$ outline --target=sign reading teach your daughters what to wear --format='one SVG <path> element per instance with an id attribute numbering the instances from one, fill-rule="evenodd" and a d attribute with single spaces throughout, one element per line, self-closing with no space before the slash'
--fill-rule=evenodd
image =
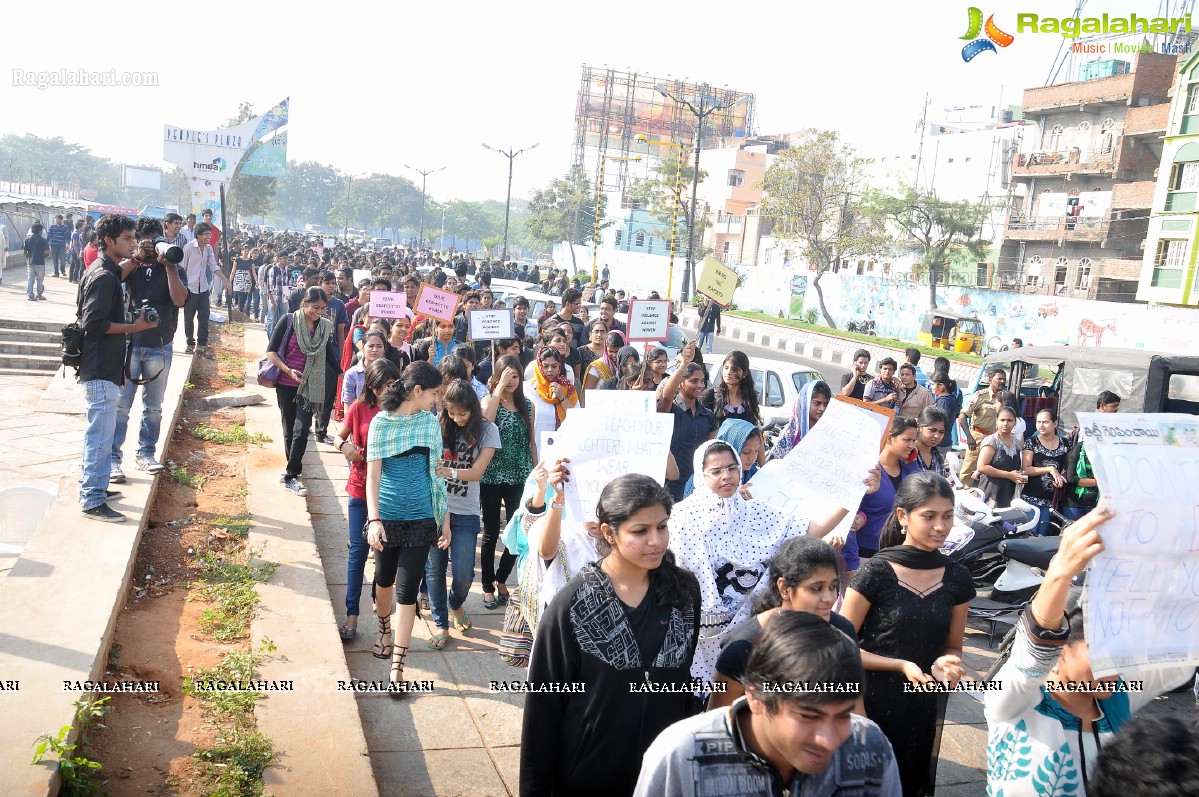
<path id="1" fill-rule="evenodd" d="M 1084 593 L 1086 636 L 1092 671 L 1100 677 L 1121 672 L 1199 665 L 1199 475 L 1199 417 L 1181 414 L 1116 414 L 1078 413 L 1086 453 L 1093 466 L 1101 497 L 1116 513 L 1101 529 L 1105 550 L 1092 561 Z"/>

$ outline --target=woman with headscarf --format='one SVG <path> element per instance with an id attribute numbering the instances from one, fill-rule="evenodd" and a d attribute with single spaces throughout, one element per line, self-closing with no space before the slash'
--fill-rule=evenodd
<path id="1" fill-rule="evenodd" d="M 532 380 L 525 386 L 536 411 L 535 436 L 545 431 L 556 431 L 565 419 L 567 409 L 576 405 L 579 399 L 573 381 L 562 372 L 562 359 L 557 349 L 551 346 L 546 346 L 538 351 L 533 367 Z"/>
<path id="2" fill-rule="evenodd" d="M 759 469 L 758 460 L 762 445 L 761 431 L 748 421 L 729 418 L 721 425 L 715 439 L 727 442 L 734 450 L 739 452 L 742 469 L 741 484 L 745 486 Z M 694 491 L 694 473 L 684 484 L 684 499 Z M 741 494 L 745 497 L 751 497 L 743 490 Z"/>
<path id="3" fill-rule="evenodd" d="M 832 400 L 831 388 L 826 382 L 818 380 L 806 383 L 795 403 L 791 419 L 782 431 L 770 453 L 769 459 L 783 459 L 819 420 Z"/>
<path id="4" fill-rule="evenodd" d="M 603 352 L 597 357 L 592 359 L 586 367 L 582 380 L 582 396 L 585 402 L 585 394 L 587 390 L 594 389 L 603 382 L 615 376 L 619 370 L 616 361 L 622 348 L 624 339 L 623 334 L 618 330 L 613 330 L 606 335 Z"/>
<path id="5" fill-rule="evenodd" d="M 738 452 L 723 440 L 714 439 L 701 444 L 694 454 L 695 488 L 691 496 L 676 505 L 671 518 L 672 538 L 670 548 L 677 555 L 679 563 L 697 576 L 701 590 L 700 639 L 691 671 L 696 680 L 712 681 L 724 632 L 749 616 L 754 602 L 768 587 L 769 562 L 785 540 L 806 533 L 817 538 L 826 535 L 848 514 L 842 507 L 817 520 L 786 515 L 762 501 L 745 501 L 740 492 L 741 462 Z M 877 473 L 866 480 L 871 491 L 878 489 Z"/>
<path id="6" fill-rule="evenodd" d="M 626 344 L 619 350 L 615 359 L 613 376 L 602 381 L 597 385 L 597 389 L 623 389 L 625 380 L 640 363 L 640 354 L 636 348 Z"/>

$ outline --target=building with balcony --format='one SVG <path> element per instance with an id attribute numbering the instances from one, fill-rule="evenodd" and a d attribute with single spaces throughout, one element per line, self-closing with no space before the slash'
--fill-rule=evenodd
<path id="1" fill-rule="evenodd" d="M 1199 306 L 1199 288 L 1196 284 L 1196 260 L 1199 249 L 1199 202 L 1199 54 L 1192 54 L 1181 66 L 1176 76 L 1166 126 L 1161 163 L 1154 186 L 1152 205 L 1136 296 L 1137 300 L 1184 306 Z"/>
<path id="2" fill-rule="evenodd" d="M 1177 56 L 1139 51 L 1131 60 L 1093 61 L 1079 66 L 1078 80 L 1025 90 L 1021 107 L 1023 118 L 1037 125 L 1034 146 L 1013 156 L 1011 205 L 1000 255 L 997 287 L 1030 293 L 1116 301 L 1135 301 L 1158 166 L 1161 160 Z"/>

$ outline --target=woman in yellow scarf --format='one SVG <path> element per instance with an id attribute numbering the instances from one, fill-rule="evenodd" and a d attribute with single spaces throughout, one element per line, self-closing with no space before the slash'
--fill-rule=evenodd
<path id="1" fill-rule="evenodd" d="M 530 395 L 535 408 L 534 419 L 535 439 L 540 440 L 540 433 L 544 431 L 556 431 L 565 418 L 567 408 L 577 405 L 578 395 L 572 382 L 561 373 L 562 358 L 557 349 L 547 346 L 539 349 L 534 366 Z"/>

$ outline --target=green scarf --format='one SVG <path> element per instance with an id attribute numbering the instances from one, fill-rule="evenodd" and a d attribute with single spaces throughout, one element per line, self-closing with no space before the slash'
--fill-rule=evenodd
<path id="1" fill-rule="evenodd" d="M 1080 479 L 1084 478 L 1093 479 L 1094 475 L 1085 450 L 1085 446 L 1079 448 L 1080 449 L 1075 471 L 1076 477 Z M 1075 499 L 1080 501 L 1089 502 L 1096 499 L 1098 495 L 1098 490 L 1094 487 L 1086 487 L 1075 485 L 1074 492 Z"/>
<path id="2" fill-rule="evenodd" d="M 326 318 L 319 318 L 314 332 L 309 333 L 305 312 L 301 309 L 294 312 L 292 316 L 293 331 L 299 348 L 306 358 L 302 381 L 297 391 L 296 402 L 315 415 L 320 414 L 325 398 L 326 360 L 326 347 L 333 331 L 332 323 Z"/>

